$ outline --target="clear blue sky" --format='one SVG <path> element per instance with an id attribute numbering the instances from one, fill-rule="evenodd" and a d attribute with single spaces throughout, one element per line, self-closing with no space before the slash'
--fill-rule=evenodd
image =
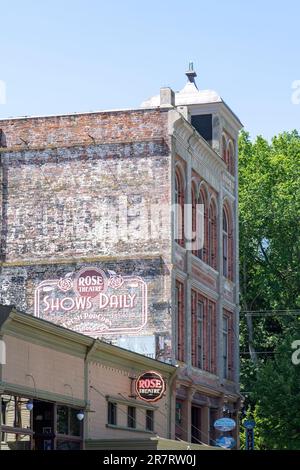
<path id="1" fill-rule="evenodd" d="M 0 44 L 0 79 L 7 83 L 7 103 L 0 105 L 0 118 L 23 115 L 42 115 L 139 106 L 141 100 L 158 93 L 160 86 L 170 86 L 176 91 L 185 85 L 184 73 L 189 61 L 193 60 L 198 76 L 198 88 L 214 88 L 238 115 L 252 136 L 262 134 L 268 138 L 281 131 L 300 127 L 300 106 L 291 103 L 292 82 L 300 79 L 300 0 L 247 0 L 204 0 L 160 0 L 109 0 L 50 0 L 12 0 L 1 3 Z"/>

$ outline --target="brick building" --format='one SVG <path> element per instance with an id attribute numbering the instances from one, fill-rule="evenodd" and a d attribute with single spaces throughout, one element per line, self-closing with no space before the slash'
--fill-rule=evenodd
<path id="1" fill-rule="evenodd" d="M 147 100 L 137 109 L 42 117 L 27 117 L 0 121 L 1 149 L 1 244 L 0 303 L 14 305 L 20 310 L 88 335 L 106 339 L 115 344 L 163 361 L 179 365 L 176 412 L 177 438 L 208 443 L 214 440 L 213 421 L 222 414 L 224 404 L 233 417 L 239 408 L 238 310 L 237 137 L 242 124 L 216 92 L 197 89 L 194 70 L 190 66 L 187 85 L 177 94 L 169 88 L 162 88 L 159 95 Z M 200 247 L 192 246 L 185 232 L 186 225 L 190 223 L 194 229 L 197 203 L 203 207 L 204 241 Z M 173 217 L 169 207 L 177 205 L 182 210 Z M 191 207 L 192 219 L 189 223 L 187 204 Z M 179 224 L 184 236 L 178 236 Z"/>

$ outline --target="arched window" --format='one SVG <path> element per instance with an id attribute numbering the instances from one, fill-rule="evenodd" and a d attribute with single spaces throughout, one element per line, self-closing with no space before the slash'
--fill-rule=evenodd
<path id="1" fill-rule="evenodd" d="M 208 215 L 208 264 L 215 269 L 217 268 L 217 227 L 216 210 L 216 206 L 214 200 L 212 200 L 210 204 Z"/>
<path id="2" fill-rule="evenodd" d="M 232 225 L 228 210 L 225 206 L 223 209 L 223 275 L 228 278 L 232 280 L 233 276 L 233 269 L 232 265 L 233 257 L 232 232 Z"/>
<path id="3" fill-rule="evenodd" d="M 224 135 L 222 137 L 222 157 L 225 162 L 227 162 L 227 148 L 226 139 Z"/>
<path id="4" fill-rule="evenodd" d="M 228 171 L 232 174 L 234 174 L 234 149 L 233 142 L 230 140 L 228 144 L 227 155 L 227 161 Z"/>
<path id="5" fill-rule="evenodd" d="M 192 204 L 192 230 L 193 234 L 196 234 L 197 228 L 197 204 L 196 189 L 194 184 L 192 184 L 191 194 Z M 194 255 L 197 255 L 197 249 L 193 249 L 192 251 Z M 198 235 L 194 235 L 193 238 L 193 243 L 197 242 L 196 241 L 196 236 Z"/>
<path id="6" fill-rule="evenodd" d="M 206 196 L 205 192 L 203 188 L 201 188 L 199 193 L 198 200 L 198 204 L 201 205 L 203 216 L 201 220 L 201 227 L 198 228 L 201 230 L 202 240 L 202 248 L 198 249 L 197 251 L 197 255 L 201 260 L 206 261 L 207 245 L 207 213 Z"/>
<path id="7" fill-rule="evenodd" d="M 175 209 L 174 213 L 175 215 L 175 222 L 174 226 L 175 230 L 175 239 L 179 245 L 184 246 L 184 190 L 182 178 L 180 173 L 176 170 L 175 179 Z"/>

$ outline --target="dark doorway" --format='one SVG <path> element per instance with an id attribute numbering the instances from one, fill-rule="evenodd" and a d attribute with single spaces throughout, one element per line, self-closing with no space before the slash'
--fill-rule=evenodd
<path id="1" fill-rule="evenodd" d="M 54 428 L 54 405 L 55 404 L 36 400 L 35 399 L 33 409 L 33 420 L 34 442 L 34 449 L 39 450 L 54 450 L 54 439 L 55 435 Z"/>
<path id="2" fill-rule="evenodd" d="M 198 445 L 201 441 L 201 407 L 196 406 L 192 406 L 191 413 L 191 423 L 192 427 L 191 432 L 192 439 L 191 439 L 193 443 L 198 443 Z"/>

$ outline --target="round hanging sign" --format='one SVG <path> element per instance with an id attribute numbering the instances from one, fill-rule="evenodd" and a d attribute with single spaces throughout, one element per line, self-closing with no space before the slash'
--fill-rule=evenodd
<path id="1" fill-rule="evenodd" d="M 148 402 L 154 402 L 162 398 L 166 388 L 165 380 L 163 378 L 160 374 L 154 371 L 149 371 L 140 375 L 136 380 L 135 386 L 137 395 L 139 398 Z"/>
<path id="2" fill-rule="evenodd" d="M 233 430 L 236 426 L 236 424 L 234 420 L 230 418 L 220 418 L 214 422 L 214 426 L 216 430 L 222 431 L 224 432 Z"/>

